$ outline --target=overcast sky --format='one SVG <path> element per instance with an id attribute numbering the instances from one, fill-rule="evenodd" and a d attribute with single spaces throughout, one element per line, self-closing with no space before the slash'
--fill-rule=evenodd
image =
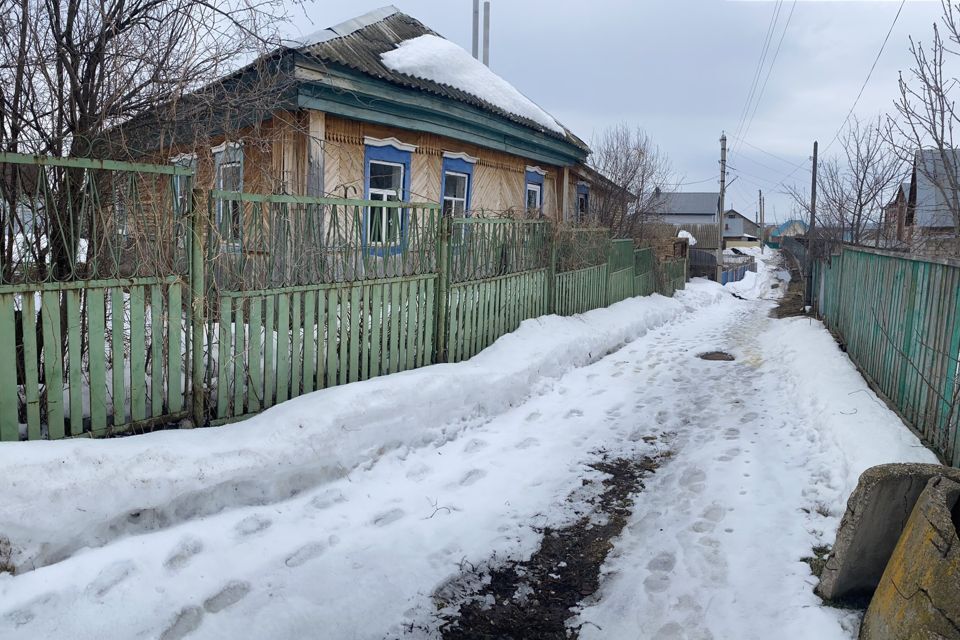
<path id="1" fill-rule="evenodd" d="M 819 138 L 821 151 L 831 142 L 853 104 L 899 8 L 899 0 L 826 1 L 783 1 L 760 85 L 793 10 L 778 54 L 745 139 L 749 146 L 735 139 L 768 31 L 778 3 L 772 0 L 492 0 L 491 67 L 586 141 L 603 128 L 621 122 L 642 126 L 668 155 L 688 191 L 718 191 L 720 134 L 726 131 L 731 149 L 727 204 L 754 218 L 758 188 L 767 193 L 767 219 L 789 219 L 792 208 L 781 183 L 810 185 L 809 162 L 813 140 Z M 866 119 L 891 110 L 897 90 L 897 72 L 910 66 L 908 35 L 927 41 L 942 9 L 938 0 L 908 0 L 854 113 Z M 394 5 L 469 51 L 471 44 L 472 0 L 395 0 Z M 308 0 L 297 13 L 290 35 L 304 35 L 387 4 L 381 0 Z"/>

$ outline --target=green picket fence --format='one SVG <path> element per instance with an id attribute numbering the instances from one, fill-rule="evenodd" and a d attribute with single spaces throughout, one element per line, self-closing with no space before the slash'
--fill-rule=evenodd
<path id="1" fill-rule="evenodd" d="M 916 258 L 865 248 L 844 247 L 840 254 L 815 264 L 814 291 L 816 307 L 826 325 L 841 338 L 848 354 L 866 376 L 897 409 L 906 422 L 951 465 L 960 466 L 960 436 L 958 430 L 960 407 L 960 388 L 957 375 L 960 364 L 960 263 Z"/>
<path id="2" fill-rule="evenodd" d="M 273 405 L 312 391 L 424 366 L 432 362 L 434 341 L 433 335 L 437 275 L 429 274 L 404 278 L 373 280 L 354 283 L 287 287 L 273 290 L 226 292 L 220 298 L 216 360 L 210 380 L 216 395 L 214 423 L 221 423 L 256 413 Z"/>
<path id="3" fill-rule="evenodd" d="M 0 440 L 95 436 L 168 427 L 186 420 L 196 425 L 227 423 L 312 391 L 445 361 L 456 362 L 470 358 L 528 319 L 550 313 L 569 315 L 603 307 L 632 296 L 652 294 L 657 266 L 651 249 L 634 250 L 631 240 L 611 240 L 609 230 L 598 228 L 555 229 L 545 220 L 441 218 L 439 205 L 193 190 L 191 168 L 81 159 L 43 158 L 0 153 L 5 179 L 0 182 L 0 338 Z M 682 270 L 668 265 L 675 286 L 682 286 Z"/>

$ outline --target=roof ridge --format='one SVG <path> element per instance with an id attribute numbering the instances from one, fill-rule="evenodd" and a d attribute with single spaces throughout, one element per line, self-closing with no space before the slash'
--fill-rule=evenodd
<path id="1" fill-rule="evenodd" d="M 306 35 L 299 38 L 294 38 L 287 40 L 290 46 L 299 48 L 311 46 L 349 35 L 398 13 L 402 13 L 399 8 L 391 4 L 370 11 L 364 14 L 349 19 L 337 24 Z"/>

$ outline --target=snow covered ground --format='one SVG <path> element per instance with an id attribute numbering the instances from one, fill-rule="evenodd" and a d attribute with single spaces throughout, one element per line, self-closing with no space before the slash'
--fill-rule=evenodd
<path id="1" fill-rule="evenodd" d="M 577 317 L 533 319 L 467 363 L 441 365 L 310 394 L 235 426 L 96 442 L 10 443 L 0 446 L 0 535 L 9 537 L 19 575 L 0 574 L 0 637 L 325 638 L 429 637 L 436 622 L 431 594 L 466 565 L 527 557 L 538 548 L 544 527 L 561 527 L 577 517 L 578 506 L 566 498 L 601 473 L 589 468 L 600 452 L 625 458 L 669 452 L 637 498 L 634 513 L 604 565 L 600 590 L 570 620 L 584 638 L 771 638 L 854 638 L 856 615 L 820 606 L 804 556 L 817 544 L 829 543 L 860 471 L 877 462 L 935 459 L 871 392 L 820 324 L 807 319 L 773 320 L 766 317 L 778 290 L 769 286 L 785 276 L 765 254 L 758 274 L 726 288 L 698 280 L 674 298 L 633 299 Z M 736 356 L 735 362 L 703 361 L 696 354 L 720 348 Z"/>

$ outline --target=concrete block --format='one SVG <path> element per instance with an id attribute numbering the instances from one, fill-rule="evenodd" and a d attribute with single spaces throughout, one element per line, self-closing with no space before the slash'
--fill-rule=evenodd
<path id="1" fill-rule="evenodd" d="M 846 511 L 839 526 L 835 543 L 823 569 L 816 592 L 824 599 L 835 602 L 868 600 L 876 588 L 898 541 L 920 495 L 931 478 L 941 475 L 960 483 L 960 470 L 934 464 L 905 463 L 879 465 L 866 470 L 860 477 L 858 485 L 848 500 Z"/>
<path id="2" fill-rule="evenodd" d="M 934 477 L 928 483 L 913 511 L 875 592 L 863 621 L 859 638 L 863 640 L 898 640 L 920 638 L 936 638 L 944 640 L 960 640 L 960 504 L 960 484 L 943 477 Z"/>

